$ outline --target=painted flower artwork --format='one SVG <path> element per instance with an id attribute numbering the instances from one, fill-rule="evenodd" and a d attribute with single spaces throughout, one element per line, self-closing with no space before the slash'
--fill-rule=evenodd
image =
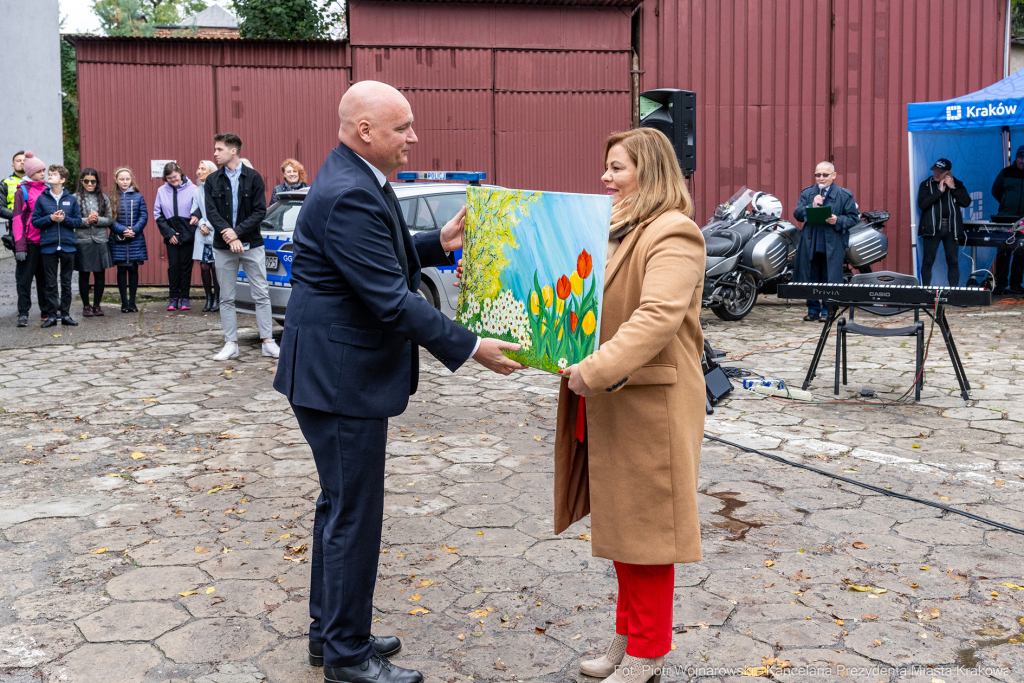
<path id="1" fill-rule="evenodd" d="M 467 189 L 467 209 L 462 278 L 456 321 L 477 334 L 522 344 L 522 350 L 506 354 L 525 365 L 554 373 L 578 362 L 597 349 L 611 206 L 611 198 L 605 196 L 471 187 Z"/>

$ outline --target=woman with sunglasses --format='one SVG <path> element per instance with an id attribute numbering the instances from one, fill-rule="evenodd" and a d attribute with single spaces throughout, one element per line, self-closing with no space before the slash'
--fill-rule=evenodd
<path id="1" fill-rule="evenodd" d="M 83 219 L 81 227 L 76 229 L 76 247 L 74 269 L 79 271 L 79 288 L 83 306 L 83 317 L 104 316 L 101 306 L 105 282 L 105 270 L 113 266 L 108 243 L 109 228 L 112 223 L 112 209 L 108 198 L 101 190 L 98 173 L 94 168 L 85 168 L 80 175 L 76 196 L 81 207 Z M 90 274 L 93 281 L 93 290 L 92 305 L 90 305 Z"/>

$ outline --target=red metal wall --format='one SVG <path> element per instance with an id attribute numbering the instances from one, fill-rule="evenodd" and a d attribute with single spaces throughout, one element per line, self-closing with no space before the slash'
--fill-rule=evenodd
<path id="1" fill-rule="evenodd" d="M 778 195 L 790 215 L 800 190 L 813 182 L 813 168 L 818 161 L 834 158 L 838 183 L 852 190 L 861 208 L 890 210 L 890 256 L 884 267 L 910 272 L 906 103 L 962 96 L 1001 79 L 1004 0 L 931 0 L 927 3 L 892 0 L 644 0 L 641 19 L 641 90 L 673 86 L 698 93 L 697 145 L 698 168 L 694 180 L 698 222 L 705 222 L 715 207 L 743 184 Z M 937 44 L 943 46 L 943 60 L 932 58 Z"/>
<path id="2" fill-rule="evenodd" d="M 356 2 L 350 3 L 350 28 L 353 45 L 353 80 L 382 80 L 402 90 L 412 105 L 419 142 L 410 153 L 409 170 L 486 170 L 489 182 L 511 187 L 558 191 L 601 192 L 601 144 L 610 133 L 630 128 L 630 12 L 629 8 L 410 2 Z M 425 47 L 392 47 L 418 44 Z"/>
<path id="3" fill-rule="evenodd" d="M 461 2 L 410 2 L 349 0 L 349 35 L 353 45 L 393 47 L 467 47 L 519 49 L 616 50 L 630 48 L 630 8 L 611 6 L 577 6 L 570 2 L 564 4 L 569 6 L 522 4 L 481 4 Z"/>
<path id="4" fill-rule="evenodd" d="M 139 272 L 142 284 L 166 285 L 166 250 L 152 217 L 152 207 L 161 179 L 150 178 L 150 160 L 175 158 L 190 178 L 202 159 L 212 159 L 214 134 L 221 131 L 234 131 L 244 140 L 242 153 L 263 176 L 268 191 L 283 180 L 279 167 L 282 160 L 292 156 L 304 164 L 311 179 L 337 141 L 337 105 L 350 80 L 345 44 L 158 39 L 152 40 L 83 40 L 76 41 L 78 63 L 81 153 L 82 165 L 96 167 L 104 190 L 111 190 L 113 169 L 122 165 L 131 167 L 149 206 L 151 219 L 146 228 L 149 259 Z M 193 283 L 199 284 L 199 268 L 194 269 Z M 114 272 L 107 273 L 113 283 Z"/>
<path id="5" fill-rule="evenodd" d="M 910 214 L 917 195 L 911 193 L 908 182 L 907 103 L 948 99 L 973 92 L 1002 78 L 1005 1 L 977 0 L 970 2 L 943 0 L 921 3 L 875 2 L 836 0 L 834 83 L 836 98 L 832 121 L 832 140 L 835 162 L 863 208 L 885 208 L 892 212 L 888 263 L 903 272 L 911 272 Z M 936 43 L 942 46 L 942 59 L 935 59 Z"/>

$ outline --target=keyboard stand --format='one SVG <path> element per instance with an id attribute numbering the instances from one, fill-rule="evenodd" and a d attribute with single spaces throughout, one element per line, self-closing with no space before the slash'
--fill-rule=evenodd
<path id="1" fill-rule="evenodd" d="M 934 319 L 936 325 L 941 331 L 960 389 L 961 396 L 964 401 L 970 401 L 970 386 L 946 316 L 944 304 L 940 301 L 938 306 L 926 304 L 901 304 L 897 307 L 909 310 L 918 309 Z M 827 316 L 806 376 L 801 388 L 807 390 L 813 380 L 833 326 L 838 318 L 851 308 L 856 307 L 866 308 L 879 305 L 877 302 L 851 303 L 841 303 L 827 300 Z"/>

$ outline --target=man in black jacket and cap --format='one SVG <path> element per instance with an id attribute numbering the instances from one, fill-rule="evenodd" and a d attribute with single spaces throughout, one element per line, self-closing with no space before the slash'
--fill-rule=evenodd
<path id="1" fill-rule="evenodd" d="M 918 205 L 922 212 L 917 235 L 923 239 L 923 250 L 921 272 L 923 284 L 932 286 L 932 269 L 940 245 L 944 248 L 949 286 L 957 287 L 960 283 L 958 244 L 964 240 L 964 229 L 961 208 L 969 207 L 972 201 L 964 184 L 951 175 L 952 164 L 948 159 L 940 158 L 932 165 L 933 176 L 922 182 L 919 188 Z"/>
<path id="2" fill-rule="evenodd" d="M 1017 148 L 1015 162 L 998 173 L 992 188 L 992 194 L 999 202 L 998 217 L 1018 219 L 1024 217 L 1024 145 Z M 992 294 L 998 295 L 1010 292 L 1020 295 L 1024 293 L 1024 245 L 1019 245 L 1014 249 L 998 250 L 995 260 L 995 287 Z"/>

